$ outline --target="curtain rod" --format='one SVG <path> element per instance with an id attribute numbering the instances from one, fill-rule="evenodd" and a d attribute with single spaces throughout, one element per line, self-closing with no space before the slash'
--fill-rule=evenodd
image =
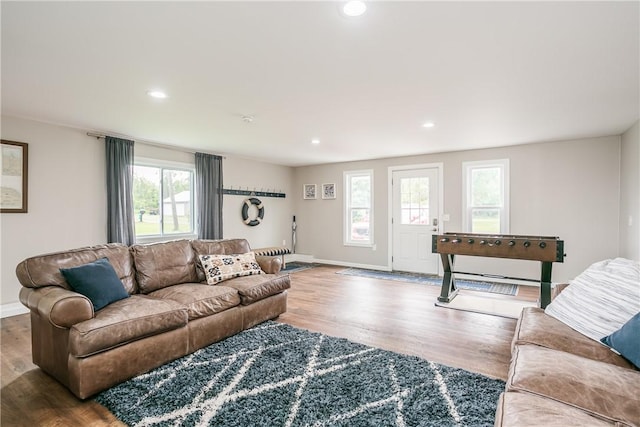
<path id="1" fill-rule="evenodd" d="M 160 148 L 167 148 L 186 153 L 192 154 L 196 154 L 196 151 L 173 145 L 154 142 L 137 139 L 126 136 L 122 136 L 115 134 L 114 137 L 133 140 L 133 141 L 142 143 L 146 145 L 154 146 Z M 104 139 L 107 135 L 100 133 L 87 131 L 87 136 L 94 137 L 98 139 Z M 218 154 L 214 153 L 208 153 L 204 151 L 198 151 L 204 153 L 217 155 L 226 160 L 226 156 L 222 156 Z"/>

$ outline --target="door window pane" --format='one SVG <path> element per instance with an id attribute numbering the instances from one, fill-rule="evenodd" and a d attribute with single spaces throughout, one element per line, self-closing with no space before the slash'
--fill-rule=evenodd
<path id="1" fill-rule="evenodd" d="M 414 177 L 410 178 L 400 178 L 401 202 L 401 225 L 425 225 L 429 224 L 429 178 L 425 177 Z"/>

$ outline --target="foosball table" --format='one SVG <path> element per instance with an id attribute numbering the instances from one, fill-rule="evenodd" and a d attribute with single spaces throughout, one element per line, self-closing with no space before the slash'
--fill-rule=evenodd
<path id="1" fill-rule="evenodd" d="M 440 253 L 444 271 L 441 293 L 437 301 L 444 302 L 449 302 L 456 296 L 458 289 L 455 284 L 454 273 L 469 275 L 474 275 L 502 279 L 535 282 L 540 284 L 540 307 L 545 308 L 551 301 L 551 288 L 552 266 L 553 262 L 563 262 L 565 256 L 564 251 L 564 241 L 557 237 L 541 236 L 507 235 L 497 235 L 470 233 L 446 233 L 432 236 L 432 253 Z M 454 267 L 456 255 L 504 258 L 537 261 L 541 261 L 541 274 L 539 280 L 490 274 L 455 271 Z"/>

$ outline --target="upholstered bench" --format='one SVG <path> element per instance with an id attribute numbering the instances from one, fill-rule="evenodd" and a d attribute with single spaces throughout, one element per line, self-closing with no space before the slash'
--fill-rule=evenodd
<path id="1" fill-rule="evenodd" d="M 291 254 L 291 251 L 286 247 L 267 247 L 263 248 L 253 249 L 256 256 L 281 256 L 282 264 L 282 268 L 285 268 L 286 266 L 284 255 Z"/>

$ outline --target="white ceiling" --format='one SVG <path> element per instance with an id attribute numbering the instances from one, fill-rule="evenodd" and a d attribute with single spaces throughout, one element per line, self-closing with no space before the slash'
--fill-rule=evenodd
<path id="1" fill-rule="evenodd" d="M 2 2 L 2 115 L 22 117 L 215 153 L 252 158 L 292 166 L 419 154 L 623 133 L 639 118 L 640 2 L 369 2 L 367 13 L 359 18 L 342 17 L 338 2 Z M 153 100 L 145 93 L 158 87 L 170 94 L 167 100 Z M 241 115 L 254 115 L 253 123 L 244 123 Z M 432 130 L 421 127 L 428 120 L 437 124 Z M 316 146 L 309 142 L 316 137 L 322 142 Z"/>

